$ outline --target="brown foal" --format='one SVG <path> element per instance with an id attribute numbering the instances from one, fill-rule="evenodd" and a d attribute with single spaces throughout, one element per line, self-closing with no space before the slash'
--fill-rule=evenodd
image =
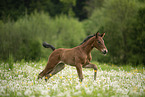
<path id="1" fill-rule="evenodd" d="M 49 78 L 63 69 L 64 69 L 65 65 L 66 64 L 70 64 L 68 65 L 75 66 L 77 70 L 77 71 L 80 81 L 84 80 L 83 79 L 82 68 L 93 68 L 94 70 L 94 80 L 96 80 L 97 73 L 97 69 L 98 69 L 96 65 L 91 63 L 90 62 L 92 58 L 91 56 L 91 52 L 93 48 L 95 48 L 102 52 L 104 54 L 106 54 L 108 51 L 104 43 L 103 36 L 104 38 L 105 33 L 101 34 L 97 32 L 95 35 L 90 36 L 86 39 L 84 41 L 82 44 L 76 47 L 70 49 L 58 48 L 60 49 L 55 49 L 53 46 L 46 43 L 43 43 L 43 46 L 47 48 L 51 48 L 53 51 L 49 57 L 47 64 L 44 70 L 38 75 L 38 79 L 43 77 L 44 76 L 45 76 L 45 80 L 49 79 Z"/>

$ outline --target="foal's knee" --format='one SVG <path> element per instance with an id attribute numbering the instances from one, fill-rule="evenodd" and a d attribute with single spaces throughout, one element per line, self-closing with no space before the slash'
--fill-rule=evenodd
<path id="1" fill-rule="evenodd" d="M 94 70 L 98 70 L 98 68 L 94 63 Z"/>

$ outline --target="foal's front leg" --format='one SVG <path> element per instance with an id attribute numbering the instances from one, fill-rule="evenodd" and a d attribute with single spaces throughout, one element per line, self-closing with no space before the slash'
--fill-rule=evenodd
<path id="1" fill-rule="evenodd" d="M 81 83 L 83 81 L 83 77 L 82 70 L 82 64 L 76 64 L 76 66 L 77 72 Z"/>
<path id="2" fill-rule="evenodd" d="M 97 72 L 98 69 L 96 65 L 95 64 L 91 64 L 91 63 L 87 65 L 82 68 L 93 68 L 94 70 L 94 80 L 96 80 Z"/>

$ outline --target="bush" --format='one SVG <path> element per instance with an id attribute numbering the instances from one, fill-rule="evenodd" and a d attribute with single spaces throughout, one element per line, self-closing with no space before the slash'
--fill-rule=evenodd
<path id="1" fill-rule="evenodd" d="M 65 48 L 70 48 L 74 47 L 78 45 L 82 42 L 86 35 L 85 36 L 85 31 L 84 31 L 82 23 L 77 20 L 73 18 L 69 18 L 66 16 L 62 16 L 64 15 L 57 17 L 55 18 L 55 22 L 56 26 L 55 26 L 57 30 L 57 40 L 56 38 L 57 47 L 61 48 L 65 47 L 63 48 L 67 47 Z"/>
<path id="2" fill-rule="evenodd" d="M 144 64 L 144 43 L 142 42 L 145 38 L 144 32 L 144 26 L 143 28 L 144 22 L 144 9 L 144 4 L 139 2 L 140 1 L 132 0 L 105 0 L 103 5 L 101 8 L 97 9 L 95 9 L 93 13 L 89 19 L 85 21 L 84 22 L 85 30 L 90 33 L 94 32 L 98 30 L 101 32 L 105 32 L 106 34 L 104 38 L 107 49 L 108 47 L 109 54 L 108 52 L 109 55 L 107 60 L 103 58 L 107 58 L 105 57 L 98 57 L 98 61 L 108 62 L 112 62 L 116 64 L 128 63 L 137 64 Z M 141 9 L 140 10 L 141 5 L 143 8 Z"/>
<path id="3" fill-rule="evenodd" d="M 0 45 L 1 43 L 0 49 L 1 53 L 0 54 L 0 58 L 4 60 L 8 59 L 9 58 L 9 54 L 13 54 L 12 55 L 15 61 L 18 60 L 20 60 L 24 58 L 26 60 L 37 60 L 41 57 L 42 58 L 48 57 L 48 55 L 53 51 L 43 49 L 42 45 L 41 45 L 43 41 L 45 41 L 53 45 L 57 48 L 61 47 L 62 48 L 68 47 L 67 48 L 73 47 L 79 45 L 84 38 L 85 36 L 85 31 L 84 31 L 82 23 L 81 23 L 76 19 L 62 15 L 55 18 L 49 18 L 51 17 L 47 14 L 42 12 L 40 13 L 35 12 L 29 16 L 27 16 L 27 15 L 15 22 L 11 21 L 10 21 L 6 23 L 0 22 Z"/>

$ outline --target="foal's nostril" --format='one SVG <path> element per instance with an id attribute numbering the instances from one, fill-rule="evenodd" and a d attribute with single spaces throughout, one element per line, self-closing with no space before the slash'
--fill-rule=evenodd
<path id="1" fill-rule="evenodd" d="M 109 51 L 105 50 L 104 49 L 103 54 L 105 54 Z"/>
<path id="2" fill-rule="evenodd" d="M 102 53 L 106 54 L 106 50 Z"/>
<path id="3" fill-rule="evenodd" d="M 107 53 L 105 49 L 104 53 Z"/>

